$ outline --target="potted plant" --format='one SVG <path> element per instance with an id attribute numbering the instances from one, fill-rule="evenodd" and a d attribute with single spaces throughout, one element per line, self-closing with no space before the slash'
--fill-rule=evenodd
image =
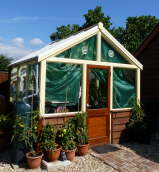
<path id="1" fill-rule="evenodd" d="M 72 128 L 69 126 L 66 127 L 65 125 L 65 127 L 60 129 L 58 135 L 59 141 L 62 147 L 62 151 L 66 153 L 66 156 L 68 160 L 72 161 L 74 159 L 75 155 L 76 147 L 75 138 Z"/>
<path id="2" fill-rule="evenodd" d="M 76 126 L 76 136 L 77 150 L 79 155 L 82 156 L 87 154 L 89 149 L 88 138 L 87 123 L 87 117 L 86 113 L 80 113 L 75 116 Z"/>
<path id="3" fill-rule="evenodd" d="M 13 127 L 14 130 L 13 131 L 12 141 L 16 143 L 17 144 L 24 144 L 27 149 L 30 151 L 26 153 L 27 162 L 29 167 L 30 168 L 36 168 L 40 167 L 43 154 L 40 152 L 36 152 L 34 148 L 38 141 L 37 128 L 38 121 L 38 117 L 36 113 L 33 113 L 31 119 L 30 125 L 29 125 L 24 121 L 26 121 L 25 117 L 19 116 L 17 114 L 16 118 L 15 123 Z"/>
<path id="4" fill-rule="evenodd" d="M 41 149 L 47 152 L 48 159 L 51 161 L 54 161 L 59 159 L 60 153 L 61 152 L 61 148 L 56 142 L 56 137 L 57 131 L 53 125 L 47 125 L 43 127 L 41 132 L 40 135 L 40 145 Z"/>

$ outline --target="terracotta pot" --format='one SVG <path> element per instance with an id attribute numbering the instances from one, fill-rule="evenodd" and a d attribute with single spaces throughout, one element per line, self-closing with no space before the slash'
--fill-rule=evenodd
<path id="1" fill-rule="evenodd" d="M 66 154 L 67 160 L 73 161 L 72 160 L 74 159 L 75 155 L 76 149 L 72 150 L 63 150 Z"/>
<path id="2" fill-rule="evenodd" d="M 32 152 L 27 152 L 29 153 L 26 153 L 27 162 L 30 169 L 31 168 L 32 169 L 37 168 L 41 166 L 41 162 L 43 155 L 42 153 L 39 153 L 39 155 L 35 156 L 34 157 Z"/>
<path id="3" fill-rule="evenodd" d="M 47 150 L 47 155 L 50 161 L 55 161 L 59 159 L 61 150 L 61 147 L 56 148 L 58 149 L 52 150 Z"/>
<path id="4" fill-rule="evenodd" d="M 87 154 L 89 149 L 89 144 L 86 144 L 82 145 L 77 145 L 78 153 L 78 155 L 83 156 Z"/>

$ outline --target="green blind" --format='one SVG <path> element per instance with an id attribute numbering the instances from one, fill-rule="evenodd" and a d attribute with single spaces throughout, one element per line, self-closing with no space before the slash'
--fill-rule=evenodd
<path id="1" fill-rule="evenodd" d="M 101 45 L 101 60 L 106 62 L 121 63 L 128 64 L 128 62 L 115 50 L 102 38 Z"/>
<path id="2" fill-rule="evenodd" d="M 68 102 L 67 105 L 76 105 L 78 102 L 79 95 L 80 93 L 80 89 L 82 74 L 82 69 L 80 65 L 73 64 L 57 63 L 47 63 L 46 74 L 46 101 L 53 102 Z"/>
<path id="3" fill-rule="evenodd" d="M 130 69 L 126 69 L 116 68 L 113 71 L 113 108 L 128 108 L 132 107 L 134 102 L 134 98 L 136 97 L 135 78 L 135 70 Z"/>
<path id="4" fill-rule="evenodd" d="M 96 60 L 96 36 L 94 36 L 90 38 L 75 46 L 67 50 L 62 53 L 57 55 L 57 57 L 68 58 L 76 59 L 91 60 Z"/>

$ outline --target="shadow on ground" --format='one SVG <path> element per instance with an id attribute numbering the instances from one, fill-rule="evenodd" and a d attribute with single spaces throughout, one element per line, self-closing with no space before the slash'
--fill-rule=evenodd
<path id="1" fill-rule="evenodd" d="M 10 145 L 2 151 L 0 153 L 0 164 L 8 164 L 8 166 L 9 166 L 13 169 L 17 168 L 19 166 L 21 168 L 22 168 L 26 169 L 27 167 L 25 155 L 23 151 L 24 150 L 17 149 L 11 145 Z"/>
<path id="2" fill-rule="evenodd" d="M 159 163 L 159 140 L 153 139 L 152 139 L 150 143 L 151 144 L 141 144 L 133 142 L 123 143 L 122 142 L 121 147 L 123 146 L 133 151 L 137 154 L 143 157 L 144 158 L 145 158 L 154 162 Z"/>

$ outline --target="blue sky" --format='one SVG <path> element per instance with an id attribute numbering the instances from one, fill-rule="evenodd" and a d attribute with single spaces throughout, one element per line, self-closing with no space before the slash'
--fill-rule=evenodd
<path id="1" fill-rule="evenodd" d="M 152 15 L 159 17 L 159 0 L 121 0 L 81 0 L 77 1 L 73 0 L 18 0 L 1 0 L 0 11 L 0 52 L 7 55 L 11 57 L 20 57 L 25 55 L 31 52 L 44 46 L 50 42 L 49 36 L 52 32 L 56 31 L 56 27 L 61 25 L 72 24 L 83 24 L 84 20 L 83 14 L 87 13 L 88 10 L 96 7 L 97 5 L 102 6 L 105 15 L 109 15 L 114 26 L 124 26 L 125 19 L 129 16 Z"/>

